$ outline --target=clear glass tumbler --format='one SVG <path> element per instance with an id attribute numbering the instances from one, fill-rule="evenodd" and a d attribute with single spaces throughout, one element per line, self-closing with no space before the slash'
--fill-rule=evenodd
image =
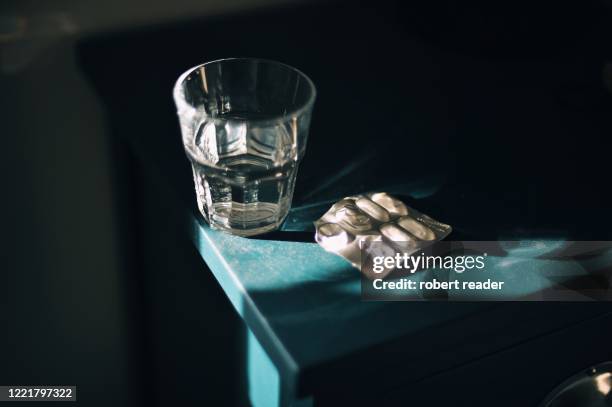
<path id="1" fill-rule="evenodd" d="M 211 227 L 242 236 L 261 234 L 278 228 L 288 213 L 291 203 L 298 166 L 304 155 L 312 110 L 316 95 L 315 85 L 306 75 L 294 68 L 281 63 L 260 59 L 236 58 L 209 62 L 195 67 L 182 74 L 175 85 L 174 94 L 185 150 L 193 168 L 195 187 L 200 211 Z"/>

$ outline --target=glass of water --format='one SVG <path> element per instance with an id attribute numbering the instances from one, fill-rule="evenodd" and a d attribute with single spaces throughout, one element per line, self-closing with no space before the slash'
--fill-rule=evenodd
<path id="1" fill-rule="evenodd" d="M 288 213 L 291 203 L 298 166 L 304 155 L 312 110 L 316 95 L 315 87 L 312 81 L 300 71 L 282 63 L 259 59 L 234 58 L 209 62 L 190 69 L 180 76 L 174 88 L 174 96 L 186 153 L 192 165 L 197 199 L 200 211 L 211 227 L 242 236 L 261 234 L 278 228 Z"/>

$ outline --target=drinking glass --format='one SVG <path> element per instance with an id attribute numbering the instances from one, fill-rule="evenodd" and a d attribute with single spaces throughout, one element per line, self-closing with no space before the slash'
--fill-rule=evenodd
<path id="1" fill-rule="evenodd" d="M 315 86 L 309 78 L 297 69 L 282 63 L 261 59 L 233 58 L 209 62 L 190 69 L 180 76 L 174 88 L 174 95 L 185 151 L 192 165 L 199 210 L 212 228 L 243 236 L 260 234 L 279 228 L 290 208 L 299 163 L 304 156 L 312 110 L 316 95 Z"/>

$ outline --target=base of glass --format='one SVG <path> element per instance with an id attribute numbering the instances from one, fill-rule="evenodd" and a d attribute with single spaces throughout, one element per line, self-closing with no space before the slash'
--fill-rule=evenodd
<path id="1" fill-rule="evenodd" d="M 241 229 L 228 227 L 221 223 L 213 223 L 209 222 L 210 227 L 215 230 L 219 230 L 230 234 L 239 236 L 243 237 L 247 237 L 259 235 L 274 231 L 278 229 L 282 223 L 282 220 L 281 222 L 269 224 L 265 226 L 261 226 L 256 228 L 245 229 Z"/>
<path id="2" fill-rule="evenodd" d="M 288 212 L 288 205 L 282 205 L 271 203 L 261 202 L 246 204 L 233 203 L 222 203 L 214 204 L 211 213 L 204 217 L 213 229 L 236 235 L 245 237 L 258 235 L 270 232 L 278 229 L 283 222 Z"/>

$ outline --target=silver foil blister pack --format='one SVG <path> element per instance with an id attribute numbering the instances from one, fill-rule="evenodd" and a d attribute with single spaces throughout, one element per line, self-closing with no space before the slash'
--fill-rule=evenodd
<path id="1" fill-rule="evenodd" d="M 398 199 L 384 192 L 377 192 L 343 198 L 332 206 L 319 220 L 315 221 L 316 233 L 316 241 L 326 250 L 337 254 L 349 261 L 352 265 L 361 270 L 361 248 L 362 242 L 386 242 L 391 252 L 395 242 L 415 242 L 413 253 L 417 251 L 429 242 L 433 243 L 443 239 L 452 231 L 451 226 L 437 221 L 426 215 L 406 205 Z"/>

